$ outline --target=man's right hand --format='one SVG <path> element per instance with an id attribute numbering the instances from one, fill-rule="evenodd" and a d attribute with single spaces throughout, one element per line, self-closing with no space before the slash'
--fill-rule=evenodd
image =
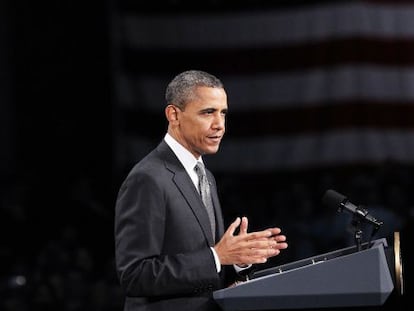
<path id="1" fill-rule="evenodd" d="M 265 263 L 268 258 L 278 255 L 282 249 L 286 249 L 288 246 L 285 236 L 280 234 L 282 229 L 278 228 L 270 228 L 260 231 L 248 233 L 247 231 L 248 225 L 248 219 L 244 216 L 241 220 L 239 216 L 228 228 L 219 242 L 213 247 L 217 254 L 222 265 L 230 265 L 235 264 L 241 266 L 253 264 Z M 240 234 L 234 235 L 236 230 L 240 226 Z"/>

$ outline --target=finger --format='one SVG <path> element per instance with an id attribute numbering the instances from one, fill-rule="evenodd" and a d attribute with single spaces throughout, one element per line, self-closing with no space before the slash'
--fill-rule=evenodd
<path id="1" fill-rule="evenodd" d="M 242 245 L 243 248 L 248 249 L 265 249 L 276 248 L 277 244 L 277 242 L 271 239 L 254 239 L 256 240 L 251 240 L 245 241 Z"/>
<path id="2" fill-rule="evenodd" d="M 276 245 L 272 247 L 276 248 L 281 249 L 286 249 L 288 247 L 288 243 L 286 243 L 286 236 L 282 235 L 276 235 L 278 236 L 273 236 L 269 239 L 271 239 L 276 242 Z"/>
<path id="3" fill-rule="evenodd" d="M 282 235 L 275 235 L 277 236 L 272 236 L 268 239 L 271 239 L 279 243 L 287 241 L 286 240 L 286 236 Z"/>
<path id="4" fill-rule="evenodd" d="M 282 235 L 279 235 L 275 236 L 272 238 L 278 242 L 282 242 L 286 241 L 286 236 Z"/>
<path id="5" fill-rule="evenodd" d="M 273 235 L 271 230 L 262 230 L 264 231 L 260 231 L 248 233 L 244 236 L 246 240 L 253 240 L 258 239 L 269 238 Z"/>
<path id="6" fill-rule="evenodd" d="M 271 231 L 272 233 L 272 235 L 279 235 L 281 233 L 281 229 L 277 227 L 273 228 L 271 228 L 265 229 Z"/>
<path id="7" fill-rule="evenodd" d="M 240 217 L 237 217 L 235 221 L 232 223 L 230 225 L 226 231 L 226 234 L 230 235 L 234 235 L 234 233 L 239 225 L 240 225 L 241 221 Z"/>
<path id="8" fill-rule="evenodd" d="M 242 217 L 241 221 L 240 232 L 242 234 L 247 234 L 248 224 L 248 218 L 246 217 Z"/>
<path id="9" fill-rule="evenodd" d="M 267 258 L 270 257 L 278 255 L 281 252 L 279 248 L 271 247 L 267 247 L 269 248 L 262 248 L 252 249 L 254 256 L 265 257 Z"/>
<path id="10" fill-rule="evenodd" d="M 282 243 L 277 243 L 274 247 L 274 248 L 279 249 L 284 249 L 288 248 L 288 243 L 284 242 L 280 242 Z"/>

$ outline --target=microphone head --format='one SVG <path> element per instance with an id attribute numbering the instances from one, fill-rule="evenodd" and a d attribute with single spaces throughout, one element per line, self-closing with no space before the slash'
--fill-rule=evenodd
<path id="1" fill-rule="evenodd" d="M 342 209 L 342 204 L 344 204 L 348 199 L 343 195 L 331 189 L 330 189 L 325 192 L 325 193 L 322 199 L 322 203 L 326 206 L 331 208 L 335 208 L 339 210 L 340 212 Z"/>

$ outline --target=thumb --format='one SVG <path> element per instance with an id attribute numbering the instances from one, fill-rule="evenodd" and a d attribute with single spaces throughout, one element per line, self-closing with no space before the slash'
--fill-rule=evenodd
<path id="1" fill-rule="evenodd" d="M 234 233 L 239 225 L 240 225 L 241 221 L 240 217 L 237 217 L 235 221 L 232 222 L 234 223 L 231 223 L 227 230 L 225 234 L 232 235 L 234 235 Z"/>

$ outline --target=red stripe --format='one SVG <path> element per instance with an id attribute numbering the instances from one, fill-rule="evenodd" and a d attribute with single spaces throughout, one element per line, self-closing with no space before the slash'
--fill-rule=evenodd
<path id="1" fill-rule="evenodd" d="M 335 103 L 335 105 L 322 104 L 312 107 L 288 109 L 282 109 L 254 110 L 243 112 L 230 110 L 227 120 L 227 136 L 247 138 L 253 138 L 263 136 L 283 136 L 314 132 L 323 132 L 333 130 L 356 128 L 399 129 L 414 129 L 412 118 L 414 114 L 414 103 L 382 102 L 356 100 L 347 102 Z M 125 130 L 128 135 L 145 135 L 152 138 L 160 137 L 166 128 L 162 126 L 166 123 L 163 113 L 141 110 L 125 110 L 123 116 Z"/>
<path id="2" fill-rule="evenodd" d="M 350 0 L 280 0 L 276 1 L 262 0 L 237 0 L 215 1 L 204 1 L 202 6 L 200 9 L 200 4 L 196 1 L 164 1 L 162 2 L 154 1 L 121 0 L 117 5 L 121 10 L 129 13 L 144 14 L 146 15 L 151 14 L 186 14 L 190 13 L 191 15 L 200 14 L 209 14 L 212 12 L 234 12 L 247 11 L 251 12 L 260 10 L 261 11 L 272 9 L 297 9 L 303 7 L 308 7 L 318 5 L 328 5 L 353 2 Z"/>
<path id="3" fill-rule="evenodd" d="M 204 1 L 202 7 L 195 1 L 163 1 L 165 2 L 149 1 L 123 0 L 117 4 L 121 11 L 130 13 L 141 14 L 167 14 L 175 15 L 180 14 L 187 14 L 196 15 L 216 13 L 237 12 L 247 11 L 249 12 L 256 11 L 279 10 L 299 10 L 303 8 L 318 6 L 328 6 L 355 3 L 370 3 L 395 7 L 399 5 L 413 5 L 413 0 L 280 0 L 276 1 L 262 0 L 237 0 L 215 1 Z"/>
<path id="4" fill-rule="evenodd" d="M 327 41 L 315 42 L 286 46 L 276 46 L 256 48 L 234 49 L 202 49 L 198 50 L 186 49 L 179 50 L 159 49 L 140 50 L 124 49 L 124 62 L 123 66 L 129 73 L 149 74 L 178 72 L 190 68 L 197 68 L 220 73 L 250 73 L 298 70 L 304 70 L 314 68 L 323 68 L 341 65 L 349 63 L 356 64 L 373 64 L 391 66 L 414 66 L 414 38 L 356 38 L 334 39 Z"/>

